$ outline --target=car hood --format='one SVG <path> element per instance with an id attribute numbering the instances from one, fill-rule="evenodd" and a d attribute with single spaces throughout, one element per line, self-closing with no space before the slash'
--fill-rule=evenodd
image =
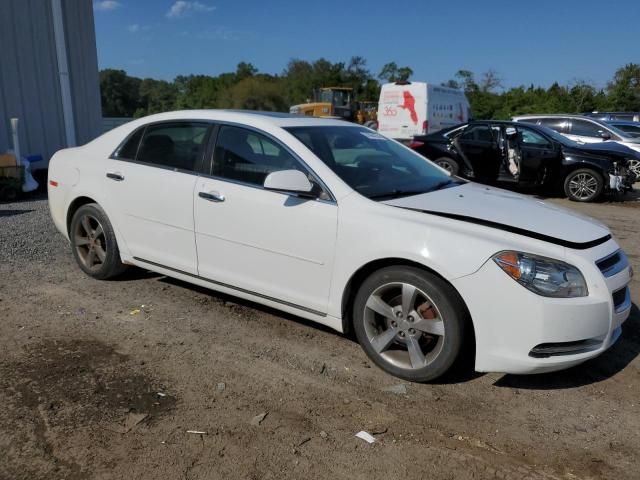
<path id="1" fill-rule="evenodd" d="M 474 183 L 467 183 L 460 186 L 440 190 L 423 194 L 384 201 L 388 205 L 414 210 L 424 213 L 482 225 L 572 248 L 581 249 L 590 248 L 606 241 L 610 238 L 610 232 L 606 226 L 592 219 L 569 210 L 518 194 Z"/>
<path id="2" fill-rule="evenodd" d="M 571 152 L 579 154 L 585 153 L 602 157 L 605 156 L 614 159 L 622 159 L 635 158 L 639 157 L 638 152 L 620 143 L 612 141 L 606 141 L 608 142 L 590 143 L 586 143 L 577 147 L 563 146 L 563 150 L 566 152 Z"/>

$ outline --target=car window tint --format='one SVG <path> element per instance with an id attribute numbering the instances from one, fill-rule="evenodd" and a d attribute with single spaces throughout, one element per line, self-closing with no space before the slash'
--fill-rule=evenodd
<path id="1" fill-rule="evenodd" d="M 545 137 L 534 131 L 527 128 L 519 128 L 521 135 L 522 143 L 526 145 L 542 147 L 550 146 L 550 144 Z"/>
<path id="2" fill-rule="evenodd" d="M 618 120 L 633 121 L 634 119 L 634 114 L 632 113 L 619 113 L 617 114 L 612 114 L 611 116 L 611 120 Z"/>
<path id="3" fill-rule="evenodd" d="M 246 129 L 229 126 L 222 126 L 218 134 L 214 160 L 213 175 L 220 177 L 256 185 L 263 185 L 265 179 L 268 174 L 275 171 L 293 169 L 304 171 L 299 162 L 285 149 L 263 135 Z"/>
<path id="4" fill-rule="evenodd" d="M 489 126 L 485 125 L 476 125 L 466 130 L 460 137 L 461 140 L 492 142 L 493 138 Z"/>
<path id="5" fill-rule="evenodd" d="M 571 134 L 575 135 L 593 137 L 598 137 L 606 131 L 603 128 L 596 124 L 584 120 L 574 119 L 571 126 Z"/>
<path id="6" fill-rule="evenodd" d="M 540 118 L 540 124 L 561 133 L 567 133 L 567 119 L 559 117 L 561 118 Z"/>
<path id="7" fill-rule="evenodd" d="M 142 162 L 160 166 L 191 171 L 196 170 L 198 162 L 202 155 L 209 126 L 205 124 L 200 124 L 188 122 L 181 123 L 161 124 L 148 126 L 145 132 L 137 154 L 136 160 Z"/>
<path id="8" fill-rule="evenodd" d="M 114 157 L 118 159 L 135 160 L 140 141 L 144 132 L 144 127 L 140 128 L 123 143 L 114 154 Z"/>

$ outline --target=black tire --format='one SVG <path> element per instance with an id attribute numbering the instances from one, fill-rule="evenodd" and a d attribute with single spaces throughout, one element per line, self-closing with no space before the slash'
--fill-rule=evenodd
<path id="1" fill-rule="evenodd" d="M 452 175 L 457 175 L 459 171 L 459 164 L 454 160 L 448 157 L 442 157 L 435 160 L 435 163 L 446 170 Z"/>
<path id="2" fill-rule="evenodd" d="M 354 332 L 358 341 L 369 358 L 384 371 L 394 376 L 413 382 L 427 382 L 442 376 L 451 368 L 461 352 L 468 318 L 467 309 L 455 289 L 435 275 L 417 268 L 405 266 L 383 268 L 373 273 L 361 285 L 354 300 L 353 309 Z M 407 301 L 408 309 L 403 306 L 405 294 L 405 284 L 416 289 L 415 298 Z M 378 313 L 379 304 L 392 309 L 388 315 Z M 421 358 L 417 352 L 424 356 L 424 362 L 414 362 L 414 358 Z M 400 288 L 399 293 L 394 293 L 394 288 Z M 409 293 L 406 298 L 413 298 Z"/>
<path id="3" fill-rule="evenodd" d="M 586 168 L 581 168 L 570 172 L 565 178 L 563 183 L 565 194 L 569 200 L 580 202 L 590 202 L 598 199 L 603 192 L 604 188 L 604 180 L 602 174 L 594 170 Z"/>
<path id="4" fill-rule="evenodd" d="M 73 255 L 79 267 L 88 275 L 94 278 L 102 280 L 113 278 L 123 273 L 128 267 L 121 262 L 119 249 L 113 228 L 104 210 L 96 203 L 82 205 L 74 214 L 72 218 L 69 233 Z"/>

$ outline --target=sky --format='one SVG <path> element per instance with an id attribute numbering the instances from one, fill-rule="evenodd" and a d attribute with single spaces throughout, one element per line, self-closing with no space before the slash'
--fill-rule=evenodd
<path id="1" fill-rule="evenodd" d="M 241 61 L 250 62 L 262 73 L 281 74 L 291 57 L 312 61 L 322 57 L 334 62 L 347 60 L 356 55 L 364 57 L 371 72 L 377 74 L 385 63 L 394 61 L 400 66 L 409 66 L 414 70 L 413 80 L 438 83 L 451 79 L 459 69 L 472 70 L 477 76 L 490 69 L 497 71 L 505 87 L 534 84 L 547 87 L 557 80 L 561 85 L 584 80 L 603 88 L 617 69 L 627 63 L 640 63 L 640 0 L 597 1 L 593 0 L 496 0 L 384 1 L 326 0 L 320 1 L 186 0 L 93 0 L 99 67 L 123 69 L 133 76 L 171 80 L 178 75 L 199 74 L 215 75 L 230 71 Z"/>

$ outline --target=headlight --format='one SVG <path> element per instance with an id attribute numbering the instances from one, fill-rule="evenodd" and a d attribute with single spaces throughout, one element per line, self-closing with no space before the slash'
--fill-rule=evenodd
<path id="1" fill-rule="evenodd" d="M 560 298 L 583 297 L 588 295 L 587 285 L 581 272 L 573 266 L 558 260 L 515 251 L 502 251 L 493 256 L 494 262 L 508 275 L 527 289 L 542 296 Z"/>

